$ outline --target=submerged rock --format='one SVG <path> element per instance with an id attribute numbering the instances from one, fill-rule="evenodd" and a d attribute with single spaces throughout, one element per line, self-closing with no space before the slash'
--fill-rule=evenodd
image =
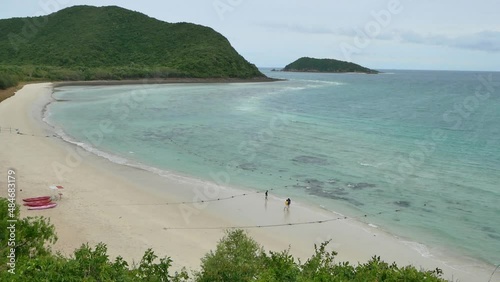
<path id="1" fill-rule="evenodd" d="M 340 180 L 336 179 L 329 179 L 327 182 L 331 184 L 335 184 Z"/>
<path id="2" fill-rule="evenodd" d="M 327 165 L 328 163 L 327 159 L 318 157 L 302 155 L 303 156 L 298 156 L 292 159 L 292 161 L 307 164 L 312 164 L 323 165 Z"/>
<path id="3" fill-rule="evenodd" d="M 365 183 L 348 183 L 347 186 L 348 187 L 354 190 L 359 190 L 367 188 L 372 188 L 377 186 L 375 184 Z"/>
<path id="4" fill-rule="evenodd" d="M 243 163 L 239 165 L 236 167 L 244 170 L 252 171 L 255 171 L 257 168 L 256 164 L 252 163 Z"/>
<path id="5" fill-rule="evenodd" d="M 397 202 L 393 202 L 397 205 L 401 207 L 410 207 L 410 205 L 411 205 L 409 201 L 395 201 Z"/>
<path id="6" fill-rule="evenodd" d="M 316 179 L 306 179 L 303 181 L 307 184 L 306 185 L 312 188 L 323 188 L 324 182 L 321 181 Z"/>

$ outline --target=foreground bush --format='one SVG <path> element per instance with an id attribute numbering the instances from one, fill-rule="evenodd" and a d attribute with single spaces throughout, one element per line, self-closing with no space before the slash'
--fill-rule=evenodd
<path id="1" fill-rule="evenodd" d="M 429 281 L 446 281 L 440 278 L 442 270 L 420 271 L 413 266 L 399 267 L 395 264 L 388 264 L 376 256 L 366 263 L 354 266 L 346 262 L 335 262 L 336 252 L 326 252 L 328 241 L 315 248 L 315 254 L 303 263 L 290 255 L 288 250 L 280 252 L 265 252 L 263 248 L 242 230 L 227 231 L 225 235 L 218 243 L 215 250 L 208 253 L 202 258 L 200 270 L 195 272 L 191 276 L 184 270 L 172 274 L 170 270 L 172 260 L 168 257 L 159 259 L 151 249 L 147 250 L 139 263 L 130 265 L 121 257 L 117 257 L 113 262 L 109 258 L 106 245 L 101 243 L 93 248 L 85 244 L 75 251 L 70 258 L 52 252 L 49 246 L 57 240 L 54 227 L 49 220 L 42 217 L 19 219 L 18 206 L 9 213 L 9 201 L 0 197 L 0 237 L 2 244 L 0 248 L 0 281 L 146 281 L 226 281 L 230 282 L 259 281 L 265 282 L 290 281 L 304 282 L 315 281 Z M 10 235 L 8 219 L 16 219 L 15 275 L 9 272 L 8 257 L 11 248 L 6 244 Z"/>
<path id="2" fill-rule="evenodd" d="M 315 254 L 304 263 L 293 258 L 287 250 L 280 252 L 270 252 L 266 254 L 262 248 L 241 230 L 226 232 L 225 237 L 219 241 L 215 251 L 208 254 L 202 259 L 201 271 L 195 274 L 195 281 L 260 281 L 264 282 L 277 281 L 289 282 L 294 281 L 300 282 L 321 281 L 399 281 L 415 282 L 428 281 L 446 281 L 440 278 L 442 273 L 440 269 L 432 271 L 420 271 L 411 266 L 399 268 L 395 263 L 389 264 L 383 261 L 378 257 L 374 257 L 366 263 L 355 266 L 351 265 L 347 262 L 335 262 L 336 251 L 327 252 L 326 248 L 329 242 L 322 243 L 319 247 L 315 246 Z"/>

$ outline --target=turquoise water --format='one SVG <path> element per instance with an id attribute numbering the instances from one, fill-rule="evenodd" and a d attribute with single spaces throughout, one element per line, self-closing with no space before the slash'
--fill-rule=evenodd
<path id="1" fill-rule="evenodd" d="M 500 116 L 499 73 L 416 71 L 395 71 L 377 75 L 285 73 L 263 70 L 270 76 L 289 79 L 273 83 L 156 85 L 74 87 L 59 87 L 53 96 L 60 101 L 49 105 L 48 120 L 72 139 L 120 163 L 138 163 L 165 170 L 190 175 L 222 184 L 259 190 L 274 189 L 272 193 L 297 199 L 354 216 L 369 214 L 365 221 L 378 225 L 395 234 L 435 247 L 443 247 L 495 264 L 500 263 Z"/>

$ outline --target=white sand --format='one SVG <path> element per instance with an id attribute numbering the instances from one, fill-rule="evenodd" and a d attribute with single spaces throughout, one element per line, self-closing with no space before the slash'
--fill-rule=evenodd
<path id="1" fill-rule="evenodd" d="M 0 133 L 0 173 L 5 176 L 7 169 L 12 168 L 17 171 L 17 200 L 28 197 L 50 194 L 49 186 L 55 184 L 64 186 L 63 197 L 55 209 L 40 211 L 29 211 L 23 206 L 21 212 L 22 216 L 42 215 L 49 217 L 56 227 L 59 239 L 54 248 L 68 255 L 86 241 L 92 246 L 99 242 L 106 242 L 111 258 L 121 254 L 128 261 L 139 260 L 147 248 L 152 248 L 158 256 L 170 256 L 174 261 L 174 269 L 184 265 L 189 269 L 198 269 L 202 256 L 214 247 L 223 234 L 223 229 L 168 229 L 175 227 L 186 228 L 276 224 L 320 220 L 338 217 L 335 214 L 294 202 L 288 213 L 283 211 L 283 199 L 270 195 L 266 204 L 263 194 L 226 187 L 219 187 L 214 184 L 178 175 L 159 176 L 150 172 L 113 163 L 103 158 L 85 152 L 78 147 L 57 138 L 40 136 L 53 135 L 50 128 L 41 121 L 43 106 L 51 100 L 52 87 L 50 83 L 27 85 L 14 96 L 0 103 L 0 126 L 18 128 L 23 132 L 32 132 L 35 136 Z M 330 248 L 339 252 L 338 260 L 348 260 L 353 263 L 364 262 L 374 255 L 378 255 L 387 262 L 396 261 L 400 266 L 409 264 L 427 269 L 441 268 L 445 273 L 445 278 L 463 281 L 488 281 L 494 267 L 469 259 L 444 257 L 429 253 L 425 246 L 406 242 L 371 226 L 351 220 L 339 220 L 321 224 L 249 229 L 249 234 L 268 250 L 284 250 L 290 246 L 292 254 L 304 259 L 313 254 L 313 244 L 332 239 Z M 184 205 L 165 205 L 161 203 L 211 199 L 240 194 L 247 192 L 252 194 L 230 200 Z M 491 281 L 500 281 L 500 274 L 496 274 Z M 0 196 L 7 196 L 4 188 Z"/>

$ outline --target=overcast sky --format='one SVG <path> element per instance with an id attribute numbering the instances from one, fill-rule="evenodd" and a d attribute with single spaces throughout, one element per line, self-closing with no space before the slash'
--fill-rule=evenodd
<path id="1" fill-rule="evenodd" d="M 211 27 L 228 38 L 234 48 L 249 61 L 260 67 L 282 67 L 302 56 L 348 60 L 374 69 L 427 69 L 500 71 L 500 0 L 480 0 L 476 1 L 462 0 L 345 0 L 340 1 L 324 0 L 307 1 L 289 0 L 193 0 L 163 1 L 143 0 L 139 1 L 73 0 L 3 0 L 0 9 L 0 18 L 22 17 L 48 14 L 66 7 L 85 4 L 97 6 L 114 5 L 137 11 L 167 22 L 191 22 Z"/>

